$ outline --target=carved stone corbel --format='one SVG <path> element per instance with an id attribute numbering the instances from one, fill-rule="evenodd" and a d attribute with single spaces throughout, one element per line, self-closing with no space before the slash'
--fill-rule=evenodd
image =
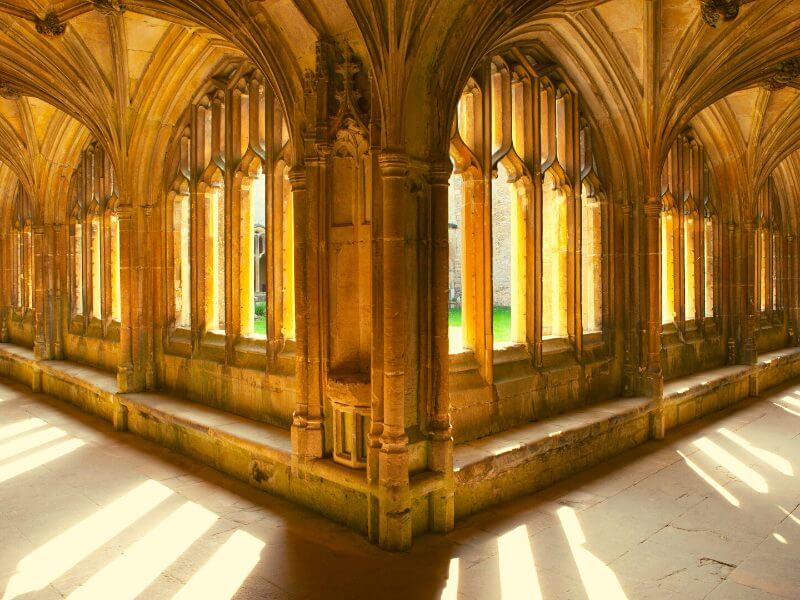
<path id="1" fill-rule="evenodd" d="M 16 100 L 20 98 L 21 94 L 11 83 L 3 79 L 0 79 L 0 97 L 9 100 Z"/>
<path id="2" fill-rule="evenodd" d="M 108 16 L 125 12 L 126 8 L 125 4 L 118 0 L 92 0 L 93 9 L 103 15 Z"/>
<path id="3" fill-rule="evenodd" d="M 800 81 L 800 57 L 793 57 L 780 62 L 775 72 L 767 79 L 763 85 L 768 91 L 775 91 L 786 87 L 796 81 Z"/>
<path id="4" fill-rule="evenodd" d="M 716 27 L 721 16 L 723 21 L 729 21 L 735 19 L 738 15 L 740 8 L 741 0 L 701 0 L 701 11 L 703 20 L 711 27 Z"/>
<path id="5" fill-rule="evenodd" d="M 66 23 L 62 23 L 55 11 L 50 11 L 41 19 L 37 17 L 35 23 L 36 31 L 43 36 L 53 38 L 63 35 L 66 29 Z"/>

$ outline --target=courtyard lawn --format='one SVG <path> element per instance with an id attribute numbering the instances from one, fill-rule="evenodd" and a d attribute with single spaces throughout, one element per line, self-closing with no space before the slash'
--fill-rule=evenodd
<path id="1" fill-rule="evenodd" d="M 493 330 L 495 343 L 501 343 L 510 341 L 511 319 L 511 311 L 510 307 L 505 307 L 495 306 L 493 309 Z M 462 314 L 461 307 L 451 307 L 449 310 L 449 319 L 448 324 L 450 328 L 460 328 L 462 324 Z"/>
<path id="2" fill-rule="evenodd" d="M 257 334 L 266 335 L 266 302 L 255 302 L 254 333 Z"/>
<path id="3" fill-rule="evenodd" d="M 266 335 L 266 317 L 255 317 L 254 322 L 254 327 L 253 332 L 257 334 Z"/>

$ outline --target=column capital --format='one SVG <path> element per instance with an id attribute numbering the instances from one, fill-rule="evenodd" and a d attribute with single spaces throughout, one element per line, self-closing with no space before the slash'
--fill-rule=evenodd
<path id="1" fill-rule="evenodd" d="M 399 151 L 389 150 L 385 150 L 379 154 L 378 160 L 381 169 L 381 173 L 384 177 L 397 178 L 406 177 L 408 173 L 409 163 L 408 155 Z"/>
<path id="2" fill-rule="evenodd" d="M 306 187 L 306 170 L 304 166 L 296 166 L 289 169 L 288 178 L 293 192 L 305 191 Z"/>
<path id="3" fill-rule="evenodd" d="M 449 183 L 449 180 L 453 172 L 453 166 L 451 160 L 438 160 L 430 163 L 427 179 L 431 185 L 445 185 Z"/>
<path id="4" fill-rule="evenodd" d="M 662 202 L 660 197 L 656 196 L 649 196 L 646 200 L 644 206 L 644 211 L 646 216 L 651 217 L 657 217 L 662 210 Z"/>
<path id="5" fill-rule="evenodd" d="M 118 205 L 115 209 L 116 214 L 119 219 L 130 219 L 132 215 L 132 206 L 127 204 L 125 205 Z"/>

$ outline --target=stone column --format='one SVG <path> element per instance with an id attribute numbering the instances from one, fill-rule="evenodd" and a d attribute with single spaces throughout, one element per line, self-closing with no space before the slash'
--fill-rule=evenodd
<path id="1" fill-rule="evenodd" d="M 800 239 L 795 235 L 789 235 L 787 242 L 788 251 L 789 255 L 788 260 L 788 299 L 789 317 L 792 335 L 789 343 L 795 346 L 800 345 L 800 302 L 798 284 L 798 278 L 800 275 Z"/>
<path id="2" fill-rule="evenodd" d="M 45 296 L 46 292 L 46 283 L 47 273 L 50 268 L 45 245 L 45 225 L 37 224 L 32 227 L 34 258 L 33 268 L 34 288 L 34 355 L 37 360 L 46 360 L 50 358 L 47 341 L 47 309 Z"/>
<path id="3" fill-rule="evenodd" d="M 10 271 L 11 259 L 10 236 L 4 231 L 0 233 L 0 337 L 0 342 L 7 343 L 9 339 L 8 318 L 12 302 L 11 293 L 11 275 Z"/>
<path id="4" fill-rule="evenodd" d="M 117 207 L 117 213 L 119 225 L 120 265 L 120 288 L 121 316 L 117 381 L 120 392 L 128 392 L 136 390 L 133 359 L 133 331 L 132 327 L 133 315 L 132 297 L 134 293 L 132 272 L 132 208 L 128 205 Z"/>
<path id="5" fill-rule="evenodd" d="M 398 551 L 410 548 L 412 537 L 411 502 L 409 478 L 408 437 L 405 430 L 405 388 L 407 285 L 405 278 L 405 205 L 408 199 L 408 156 L 397 152 L 384 152 L 379 159 L 383 185 L 383 214 L 382 241 L 383 253 L 382 276 L 383 306 L 383 405 L 384 425 L 380 440 L 381 448 L 379 459 L 379 545 L 385 549 Z"/>
<path id="6" fill-rule="evenodd" d="M 723 316 L 727 323 L 727 364 L 734 365 L 737 361 L 737 352 L 736 335 L 739 310 L 739 298 L 736 293 L 737 263 L 736 256 L 738 244 L 736 232 L 736 226 L 734 222 L 730 222 L 724 225 L 726 234 L 726 243 L 723 247 L 722 260 L 722 269 L 720 274 L 721 290 L 726 299 L 727 311 Z"/>
<path id="7" fill-rule="evenodd" d="M 319 354 L 312 355 L 311 345 L 318 346 L 312 340 L 319 328 L 317 309 L 318 299 L 312 292 L 311 282 L 316 272 L 317 261 L 312 259 L 315 254 L 312 240 L 319 238 L 312 233 L 312 221 L 306 184 L 306 170 L 302 167 L 294 167 L 289 171 L 294 217 L 295 303 L 295 406 L 291 429 L 293 466 L 295 470 L 299 463 L 309 458 L 317 458 L 323 456 L 322 419 L 321 410 L 311 410 L 309 405 L 314 404 L 321 408 L 318 396 Z"/>
<path id="8" fill-rule="evenodd" d="M 635 314 L 636 308 L 632 291 L 635 279 L 632 272 L 634 265 L 632 247 L 633 216 L 631 204 L 627 201 L 622 204 L 622 239 L 619 245 L 622 257 L 621 265 L 623 280 L 623 287 L 622 294 L 615 297 L 629 308 L 622 311 L 622 319 L 624 335 L 623 372 L 622 390 L 625 397 L 634 395 L 637 366 L 634 358 L 635 354 L 636 328 L 637 319 Z M 609 227 L 614 228 L 616 224 L 609 218 Z M 609 299 L 607 294 L 604 299 Z"/>
<path id="9" fill-rule="evenodd" d="M 661 348 L 661 263 L 660 230 L 661 199 L 657 196 L 649 196 L 644 206 L 646 234 L 647 278 L 647 369 L 645 377 L 645 386 L 647 391 L 654 399 L 655 407 L 651 417 L 651 437 L 655 439 L 663 439 L 665 432 L 665 419 L 663 403 L 663 376 L 660 358 Z"/>
<path id="10" fill-rule="evenodd" d="M 432 342 L 431 346 L 432 402 L 429 425 L 429 450 L 428 465 L 430 470 L 441 474 L 445 478 L 444 487 L 432 496 L 431 515 L 431 531 L 444 532 L 451 530 L 454 525 L 453 443 L 451 422 L 448 377 L 449 361 L 448 312 L 449 300 L 449 234 L 448 193 L 451 162 L 445 161 L 432 166 L 428 177 L 431 197 L 431 242 L 432 262 L 431 281 Z"/>
<path id="11" fill-rule="evenodd" d="M 53 224 L 50 230 L 51 239 L 49 244 L 50 280 L 48 289 L 52 299 L 52 309 L 51 313 L 52 325 L 52 358 L 59 360 L 63 359 L 63 326 L 65 315 L 65 308 L 62 288 L 68 287 L 66 277 L 69 277 L 68 260 L 68 255 L 62 234 L 70 235 L 68 228 L 61 224 Z"/>
<path id="12" fill-rule="evenodd" d="M 757 249 L 756 238 L 758 233 L 754 219 L 744 222 L 742 256 L 743 260 L 741 265 L 742 279 L 741 291 L 744 302 L 744 311 L 742 321 L 742 334 L 740 358 L 740 363 L 747 365 L 755 365 L 757 361 L 756 337 L 756 326 L 758 315 L 756 291 L 756 253 Z"/>
<path id="13" fill-rule="evenodd" d="M 153 305 L 155 300 L 154 281 L 155 276 L 153 254 L 159 245 L 153 234 L 153 204 L 143 205 L 143 230 L 139 236 L 145 240 L 146 247 L 152 250 L 142 253 L 141 259 L 143 268 L 139 270 L 144 280 L 139 283 L 142 287 L 141 301 L 144 310 L 140 311 L 140 315 L 137 319 L 139 333 L 138 337 L 142 342 L 143 347 L 141 351 L 144 360 L 143 371 L 143 386 L 148 390 L 156 388 L 156 381 L 154 337 L 155 309 Z"/>

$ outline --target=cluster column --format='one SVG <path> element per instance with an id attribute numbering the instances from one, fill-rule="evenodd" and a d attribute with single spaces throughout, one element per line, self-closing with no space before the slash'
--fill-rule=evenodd
<path id="1" fill-rule="evenodd" d="M 448 379 L 449 356 L 448 317 L 449 293 L 449 230 L 448 197 L 449 179 L 452 168 L 450 161 L 433 164 L 429 173 L 432 225 L 431 263 L 432 267 L 431 280 L 432 334 L 430 371 L 432 375 L 432 402 L 429 425 L 429 452 L 428 465 L 430 470 L 440 474 L 444 479 L 442 488 L 433 494 L 431 510 L 432 518 L 431 530 L 444 533 L 454 527 L 454 497 L 453 448 Z"/>
<path id="2" fill-rule="evenodd" d="M 648 302 L 647 311 L 647 369 L 645 379 L 645 387 L 657 405 L 651 415 L 651 436 L 655 439 L 663 439 L 665 432 L 665 419 L 663 403 L 663 377 L 660 358 L 661 348 L 661 272 L 660 224 L 661 200 L 658 196 L 649 196 L 644 206 L 646 234 L 646 253 Z"/>
<path id="3" fill-rule="evenodd" d="M 381 447 L 379 455 L 379 545 L 387 550 L 403 550 L 411 547 L 412 535 L 411 502 L 409 476 L 408 437 L 405 430 L 405 384 L 407 295 L 402 274 L 405 270 L 405 221 L 404 214 L 408 193 L 408 157 L 404 154 L 392 151 L 381 154 L 379 161 L 383 184 L 382 257 L 383 327 L 383 428 L 380 439 Z"/>

